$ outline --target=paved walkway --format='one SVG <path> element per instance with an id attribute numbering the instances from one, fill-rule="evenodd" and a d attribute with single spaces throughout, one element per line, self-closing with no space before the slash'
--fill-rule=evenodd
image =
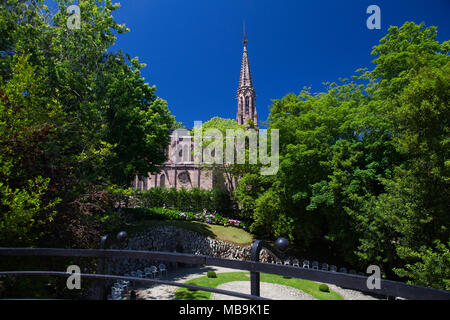
<path id="1" fill-rule="evenodd" d="M 262 297 L 278 300 L 314 300 L 315 298 L 308 294 L 300 290 L 287 286 L 276 284 L 261 282 L 260 288 Z M 203 267 L 180 268 L 176 271 L 170 271 L 167 277 L 162 279 L 172 281 L 183 283 L 188 280 L 206 275 L 207 271 L 212 270 L 217 273 L 247 271 L 213 266 L 201 266 Z M 180 287 L 165 285 L 161 285 L 155 284 L 150 286 L 146 285 L 145 286 L 137 284 L 136 290 L 137 299 L 144 300 L 173 300 L 175 292 Z M 346 300 L 376 300 L 376 298 L 355 290 L 345 289 L 330 284 L 329 288 L 337 292 Z M 250 294 L 250 281 L 234 281 L 217 286 L 220 289 L 235 291 Z M 214 293 L 210 296 L 212 300 L 224 300 L 239 299 L 236 297 L 228 296 Z"/>

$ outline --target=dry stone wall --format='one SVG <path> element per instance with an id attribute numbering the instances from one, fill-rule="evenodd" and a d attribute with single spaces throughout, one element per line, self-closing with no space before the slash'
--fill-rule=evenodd
<path id="1" fill-rule="evenodd" d="M 206 255 L 220 258 L 242 260 L 250 260 L 251 245 L 245 246 L 236 245 L 207 237 L 195 232 L 171 226 L 156 226 L 149 228 L 143 232 L 129 238 L 125 249 L 132 250 L 147 250 L 152 251 L 179 252 L 193 254 Z M 161 263 L 165 264 L 169 270 L 176 267 L 173 263 L 169 263 L 162 261 L 151 261 L 143 259 L 108 259 L 105 268 L 105 272 L 111 274 L 120 274 L 129 273 L 132 271 L 140 270 L 153 265 L 157 266 Z M 260 257 L 260 262 L 273 262 L 272 256 L 263 248 Z M 117 248 L 117 246 L 112 245 L 111 248 Z"/>

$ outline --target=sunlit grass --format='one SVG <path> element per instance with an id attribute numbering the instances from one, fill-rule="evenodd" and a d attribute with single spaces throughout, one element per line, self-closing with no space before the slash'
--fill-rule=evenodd
<path id="1" fill-rule="evenodd" d="M 320 300 L 343 300 L 343 297 L 339 294 L 330 289 L 330 292 L 323 292 L 319 290 L 320 283 L 296 278 L 289 278 L 277 275 L 261 273 L 261 282 L 266 282 L 289 286 L 303 291 Z M 216 278 L 209 278 L 205 276 L 186 281 L 185 283 L 214 288 L 224 283 L 235 281 L 250 281 L 249 272 L 231 272 L 227 273 L 218 273 Z M 199 291 L 194 291 L 184 288 L 179 288 L 175 294 L 175 300 L 210 300 L 211 296 L 211 292 Z"/>

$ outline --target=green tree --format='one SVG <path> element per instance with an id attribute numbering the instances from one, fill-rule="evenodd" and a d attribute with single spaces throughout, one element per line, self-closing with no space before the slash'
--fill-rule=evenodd
<path id="1" fill-rule="evenodd" d="M 47 98 L 41 96 L 43 89 L 41 79 L 35 73 L 35 69 L 28 62 L 28 56 L 16 56 L 13 60 L 12 75 L 8 82 L 3 82 L 0 76 L 0 211 L 0 243 L 12 245 L 27 245 L 35 240 L 39 235 L 32 232 L 38 224 L 52 221 L 55 206 L 60 200 L 48 193 L 50 178 L 43 178 L 43 173 L 36 169 L 35 162 L 42 162 L 44 159 L 43 155 L 49 136 L 53 135 L 55 128 L 54 123 L 61 114 L 61 107 L 55 100 Z"/>
<path id="2" fill-rule="evenodd" d="M 414 263 L 407 263 L 404 267 L 393 270 L 401 276 L 411 279 L 407 283 L 429 286 L 446 290 L 450 290 L 450 243 L 444 244 L 437 240 L 434 242 L 435 248 L 423 246 L 417 251 L 411 249 L 407 247 L 403 247 L 399 249 L 399 253 L 403 258 L 407 258 L 416 262 Z"/>
<path id="3" fill-rule="evenodd" d="M 249 139 L 244 135 L 248 132 L 245 125 L 240 125 L 234 120 L 217 117 L 214 117 L 202 125 L 203 143 L 202 142 L 203 152 L 203 161 L 207 161 L 206 154 L 211 151 L 212 158 L 217 157 L 218 162 L 209 163 L 204 165 L 205 167 L 209 167 L 219 175 L 225 177 L 225 187 L 231 196 L 232 192 L 235 188 L 238 180 L 245 172 L 254 172 L 259 169 L 256 158 L 256 164 L 250 164 Z M 227 130 L 232 130 L 238 133 L 246 143 L 241 147 L 245 150 L 238 150 L 238 139 L 229 140 L 230 135 L 227 134 Z M 226 155 L 227 143 L 234 151 L 233 163 L 227 163 Z M 217 144 L 218 150 L 222 149 L 222 155 L 216 154 L 212 150 L 212 146 L 216 141 L 221 144 Z M 244 163 L 238 163 L 238 159 L 237 156 L 240 151 L 244 156 Z M 218 138 L 222 138 L 221 142 L 215 137 L 209 138 L 206 133 L 211 133 L 218 134 Z M 257 142 L 257 131 L 253 130 L 254 134 Z"/>
<path id="4" fill-rule="evenodd" d="M 401 27 L 391 27 L 388 33 L 373 50 L 375 68 L 339 85 L 328 83 L 326 92 L 314 94 L 305 89 L 297 96 L 289 93 L 282 99 L 273 101 L 268 121 L 269 128 L 280 129 L 280 169 L 278 174 L 270 180 L 263 181 L 258 175 L 244 175 L 236 191 L 236 196 L 244 210 L 253 214 L 255 231 L 260 229 L 266 236 L 275 237 L 285 232 L 291 238 L 299 253 L 313 254 L 315 259 L 325 257 L 341 263 L 348 263 L 355 267 L 364 268 L 369 264 L 379 264 L 389 278 L 397 276 L 408 277 L 411 282 L 445 288 L 449 278 L 448 269 L 440 267 L 446 261 L 449 223 L 449 122 L 449 41 L 440 43 L 436 40 L 437 28 L 407 22 Z"/>
<path id="5" fill-rule="evenodd" d="M 110 1 L 78 1 L 81 12 L 81 29 L 68 29 L 66 22 L 69 16 L 65 10 L 73 1 L 59 0 L 57 13 L 50 12 L 42 0 L 30 1 L 8 0 L 0 3 L 0 63 L 1 97 L 0 130 L 2 130 L 0 159 L 2 192 L 2 220 L 16 206 L 14 198 L 27 194 L 30 199 L 28 203 L 42 213 L 47 211 L 49 205 L 61 200 L 55 209 L 58 213 L 53 228 L 72 225 L 81 218 L 76 216 L 75 199 L 95 186 L 104 187 L 112 183 L 122 186 L 129 186 L 134 176 L 157 171 L 157 167 L 166 160 L 165 149 L 169 142 L 170 129 L 178 125 L 168 109 L 167 103 L 155 95 L 155 87 L 146 83 L 139 72 L 145 65 L 121 51 L 113 52 L 110 48 L 115 42 L 117 35 L 128 32 L 128 28 L 116 22 L 111 14 L 120 7 Z M 67 232 L 59 230 L 47 230 L 48 235 Z M 39 215 L 33 213 L 29 220 L 35 219 Z M 32 181 L 35 187 L 31 188 L 28 181 Z"/>
<path id="6" fill-rule="evenodd" d="M 398 275 L 410 277 L 413 282 L 424 284 L 426 279 L 427 284 L 445 288 L 441 279 L 449 279 L 450 275 L 448 269 L 426 267 L 428 257 L 436 241 L 447 242 L 449 238 L 450 217 L 447 210 L 450 205 L 449 180 L 449 127 L 450 111 L 447 104 L 450 99 L 448 41 L 441 44 L 436 40 L 437 31 L 435 27 L 425 28 L 423 24 L 406 23 L 400 28 L 392 27 L 372 53 L 379 55 L 374 61 L 378 66 L 368 74 L 373 83 L 374 101 L 378 105 L 382 115 L 389 119 L 387 131 L 392 135 L 394 147 L 404 160 L 394 168 L 393 178 L 383 182 L 387 192 L 368 201 L 360 217 L 364 221 L 361 225 L 363 234 L 360 252 L 365 257 L 382 253 L 389 246 L 391 261 L 388 269 L 394 269 Z M 401 268 L 406 262 L 409 269 L 422 270 L 420 274 Z M 424 261 L 417 259 L 421 254 Z"/>

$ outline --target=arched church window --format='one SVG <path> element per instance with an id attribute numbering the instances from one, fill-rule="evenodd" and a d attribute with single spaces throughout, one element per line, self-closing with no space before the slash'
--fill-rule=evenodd
<path id="1" fill-rule="evenodd" d="M 142 178 L 143 180 L 142 179 L 143 183 L 143 190 L 145 190 L 143 191 L 148 190 L 148 179 L 145 177 Z"/>
<path id="2" fill-rule="evenodd" d="M 163 173 L 160 177 L 160 187 L 165 187 L 165 176 Z"/>
<path id="3" fill-rule="evenodd" d="M 249 112 L 249 96 L 246 96 L 245 99 L 245 111 L 247 115 Z"/>
<path id="4" fill-rule="evenodd" d="M 182 159 L 183 162 L 189 162 L 190 160 L 190 146 L 186 144 L 183 146 L 184 154 L 183 152 L 184 156 Z"/>
<path id="5" fill-rule="evenodd" d="M 178 177 L 179 181 L 183 184 L 186 184 L 190 182 L 190 177 L 188 172 L 186 171 L 182 172 L 178 175 Z"/>

